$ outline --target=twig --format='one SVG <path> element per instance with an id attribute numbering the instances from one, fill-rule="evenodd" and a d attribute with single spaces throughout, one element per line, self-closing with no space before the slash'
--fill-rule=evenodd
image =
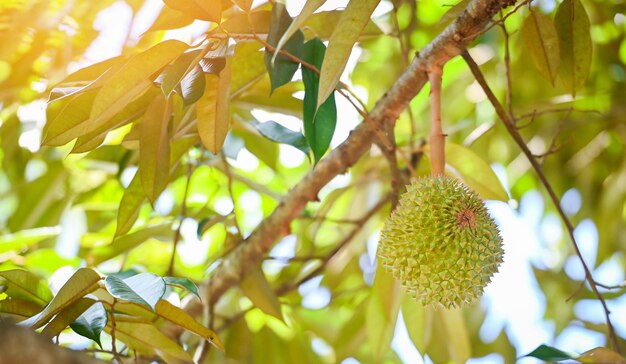
<path id="1" fill-rule="evenodd" d="M 181 205 L 180 217 L 180 221 L 174 235 L 173 244 L 173 249 L 168 267 L 167 273 L 168 277 L 174 275 L 175 255 L 176 257 L 177 248 L 181 235 L 181 231 L 183 220 L 186 218 L 187 202 L 188 193 L 191 179 L 192 171 L 192 167 L 191 162 L 187 164 L 186 178 L 186 182 Z"/>
<path id="2" fill-rule="evenodd" d="M 608 334 L 613 350 L 619 353 L 620 349 L 616 334 L 610 318 L 610 311 L 606 303 L 604 298 L 598 289 L 597 284 L 593 278 L 591 271 L 586 263 L 577 243 L 574 233 L 574 229 L 572 224 L 560 205 L 560 201 L 543 171 L 539 163 L 531 152 L 515 126 L 514 122 L 506 112 L 502 105 L 498 100 L 486 81 L 478 66 L 466 50 L 462 52 L 462 56 L 468 65 L 475 78 L 487 96 L 499 117 L 509 133 L 518 146 L 522 151 L 532 166 L 547 192 L 563 222 L 566 227 L 574 248 L 575 252 L 582 264 L 585 274 L 585 278 L 588 283 L 602 305 L 604 312 L 608 330 Z"/>
<path id="3" fill-rule="evenodd" d="M 233 177 L 231 173 L 229 164 L 224 153 L 220 153 L 224 168 L 223 171 L 226 176 L 228 181 L 227 185 L 229 194 L 233 205 L 233 212 L 232 210 L 234 222 L 235 227 L 240 235 L 242 235 L 242 230 L 237 217 L 237 204 L 233 190 Z"/>
<path id="4" fill-rule="evenodd" d="M 500 24 L 500 27 L 504 36 L 504 45 L 505 53 L 504 58 L 506 81 L 507 81 L 506 94 L 507 98 L 505 103 L 508 105 L 508 109 L 509 115 L 513 121 L 515 118 L 512 101 L 513 99 L 512 93 L 513 91 L 511 74 L 510 59 L 510 36 L 506 28 L 505 22 L 503 20 Z"/>

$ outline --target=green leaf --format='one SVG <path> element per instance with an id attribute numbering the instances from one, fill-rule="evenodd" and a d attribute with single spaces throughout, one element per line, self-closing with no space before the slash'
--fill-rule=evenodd
<path id="1" fill-rule="evenodd" d="M 171 118 L 172 108 L 171 100 L 166 100 L 162 95 L 158 95 L 148 107 L 141 123 L 140 149 L 139 170 L 144 193 L 153 204 L 169 182 L 170 150 L 170 139 L 168 133 L 168 125 Z"/>
<path id="2" fill-rule="evenodd" d="M 125 279 L 119 278 L 113 275 L 109 275 L 105 281 L 106 287 L 113 297 L 149 307 L 155 311 L 157 302 L 162 298 L 165 292 L 165 282 L 163 278 L 151 273 L 142 273 Z"/>
<path id="3" fill-rule="evenodd" d="M 106 137 L 109 131 L 127 124 L 139 118 L 145 113 L 148 106 L 161 91 L 156 87 L 150 87 L 146 92 L 136 99 L 131 102 L 122 110 L 110 119 L 97 128 L 85 134 L 78 137 L 72 149 L 71 153 L 83 153 L 93 150 L 102 144 Z"/>
<path id="4" fill-rule="evenodd" d="M 50 338 L 56 337 L 97 301 L 89 298 L 80 298 L 80 299 L 62 310 L 46 325 L 42 332 L 42 334 Z"/>
<path id="5" fill-rule="evenodd" d="M 558 72 L 560 60 L 559 42 L 557 32 L 553 22 L 549 17 L 542 13 L 531 9 L 530 13 L 524 22 L 522 28 L 521 33 L 525 46 L 541 75 L 548 80 L 554 85 L 555 80 Z"/>
<path id="6" fill-rule="evenodd" d="M 168 97 L 172 91 L 176 88 L 187 74 L 189 72 L 197 65 L 200 60 L 199 58 L 201 50 L 195 50 L 181 54 L 171 65 L 166 68 L 162 74 L 163 80 L 162 78 L 161 88 L 165 96 Z"/>
<path id="7" fill-rule="evenodd" d="M 95 80 L 100 78 L 109 71 L 115 70 L 126 62 L 128 58 L 124 56 L 117 56 L 91 65 L 83 68 L 71 74 L 58 83 L 55 87 L 73 85 L 84 86 Z M 57 97 L 53 97 L 55 91 L 53 88 L 49 102 Z"/>
<path id="8" fill-rule="evenodd" d="M 170 222 L 162 222 L 162 223 L 151 225 L 135 231 L 126 235 L 116 237 L 110 244 L 97 246 L 92 249 L 84 255 L 87 262 L 91 265 L 96 265 L 122 254 L 128 252 L 151 238 L 172 239 L 174 233 L 172 230 Z"/>
<path id="9" fill-rule="evenodd" d="M 130 348 L 141 354 L 149 356 L 153 356 L 157 355 L 165 360 L 165 362 L 174 364 L 185 363 L 192 363 L 194 362 L 190 355 L 179 345 L 164 335 L 153 323 L 132 321 L 122 316 L 115 316 L 115 326 L 113 326 L 113 320 L 109 320 L 105 330 L 109 333 L 114 329 L 116 338 L 123 342 Z"/>
<path id="10" fill-rule="evenodd" d="M 130 58 L 108 81 L 102 87 L 95 98 L 90 115 L 90 121 L 83 126 L 87 130 L 92 129 L 97 120 L 107 119 L 125 107 L 133 99 L 140 94 L 150 85 L 152 81 L 151 77 L 175 59 L 190 46 L 182 42 L 174 40 L 168 40 L 158 44 L 151 48 Z M 79 135 L 85 134 L 83 131 Z"/>
<path id="11" fill-rule="evenodd" d="M 316 162 L 320 160 L 328 148 L 332 139 L 336 127 L 337 113 L 334 95 L 330 95 L 322 105 L 318 107 L 318 90 L 320 79 L 319 75 L 315 72 L 303 66 L 302 73 L 305 90 L 303 106 L 304 134 L 309 145 L 313 151 L 314 157 Z M 319 68 L 323 60 L 326 49 L 322 41 L 316 37 L 304 45 L 303 59 L 307 62 L 314 65 Z"/>
<path id="12" fill-rule="evenodd" d="M 200 299 L 201 299 L 199 293 L 198 288 L 194 282 L 188 278 L 172 277 L 163 277 L 163 279 L 167 285 L 174 286 L 188 290 L 190 292 Z"/>
<path id="13" fill-rule="evenodd" d="M 1 235 L 0 238 L 0 253 L 4 253 L 8 251 L 20 251 L 51 237 L 57 236 L 61 231 L 59 227 L 43 227 L 39 228 L 36 228 L 18 231 L 14 233 Z"/>
<path id="14" fill-rule="evenodd" d="M 299 66 L 299 64 L 283 54 L 278 54 L 275 58 L 273 53 L 266 49 L 265 58 L 265 64 L 268 71 L 271 82 L 270 94 L 277 88 L 291 81 Z M 292 21 L 283 3 L 275 2 L 272 11 L 272 20 L 269 31 L 267 41 L 274 48 Z M 284 44 L 284 51 L 298 58 L 301 58 L 302 48 L 304 40 L 304 36 L 302 32 L 298 30 Z"/>
<path id="15" fill-rule="evenodd" d="M 164 3 L 171 8 L 182 12 L 186 15 L 194 18 L 218 23 L 221 22 L 222 10 L 222 6 L 221 1 L 190 0 L 164 0 Z"/>
<path id="16" fill-rule="evenodd" d="M 70 325 L 73 331 L 82 336 L 92 340 L 98 344 L 102 348 L 100 336 L 107 323 L 108 317 L 104 306 L 102 302 L 97 302 L 91 306 L 80 316 L 72 323 Z"/>
<path id="17" fill-rule="evenodd" d="M 264 53 L 260 51 L 259 43 L 253 42 L 238 42 L 235 47 L 234 54 L 231 60 L 232 70 L 232 76 L 230 93 L 234 96 L 238 94 L 253 84 L 265 74 L 266 68 L 264 62 Z"/>
<path id="18" fill-rule="evenodd" d="M 37 304 L 40 308 L 46 305 L 53 297 L 51 292 L 46 283 L 38 276 L 28 271 L 19 269 L 0 271 L 0 284 L 7 287 L 5 292 L 9 297 L 23 300 Z"/>
<path id="19" fill-rule="evenodd" d="M 259 132 L 262 135 L 268 139 L 278 143 L 290 145 L 303 152 L 304 154 L 309 155 L 310 151 L 306 138 L 300 133 L 291 130 L 273 121 L 269 121 L 261 123 L 255 121 L 251 123 Z"/>
<path id="20" fill-rule="evenodd" d="M 534 357 L 542 360 L 549 361 L 558 361 L 571 359 L 575 359 L 579 355 L 574 355 L 560 350 L 556 348 L 545 345 L 542 344 L 530 353 L 522 357 Z"/>
<path id="21" fill-rule="evenodd" d="M 281 305 L 274 291 L 267 281 L 264 274 L 261 269 L 258 267 L 254 269 L 241 281 L 240 286 L 244 294 L 251 300 L 254 305 L 265 313 L 274 317 L 284 322 L 284 318 L 282 312 Z"/>
<path id="22" fill-rule="evenodd" d="M 402 299 L 402 293 L 400 283 L 395 280 L 385 269 L 380 266 L 377 270 L 372 290 L 372 294 L 367 307 L 366 318 L 366 324 L 368 341 L 372 351 L 374 362 L 380 362 L 390 349 L 391 340 L 392 340 L 399 311 Z"/>
<path id="23" fill-rule="evenodd" d="M 353 48 L 361 33 L 368 23 L 373 12 L 381 0 L 361 0 L 359 1 L 350 1 L 345 9 L 337 26 L 334 30 L 329 40 L 328 51 L 321 66 L 319 86 L 316 109 L 320 108 L 333 92 L 344 70 Z"/>
<path id="24" fill-rule="evenodd" d="M 209 341 L 214 346 L 224 352 L 224 345 L 215 333 L 211 330 L 205 327 L 192 318 L 187 312 L 165 300 L 160 300 L 156 306 L 156 311 L 158 315 L 198 335 L 204 339 Z"/>
<path id="25" fill-rule="evenodd" d="M 72 132 L 88 119 L 90 115 L 91 108 L 99 89 L 96 89 L 85 92 L 73 94 L 66 97 L 62 97 L 48 103 L 46 110 L 46 124 L 43 131 L 43 140 L 41 144 L 51 146 L 61 146 L 79 136 Z"/>
<path id="26" fill-rule="evenodd" d="M 140 177 L 140 173 L 136 173 L 131 182 L 125 190 L 119 205 L 117 219 L 117 224 L 115 233 L 115 237 L 125 234 L 129 231 L 137 219 L 140 210 L 143 203 L 146 198 L 143 189 Z"/>
<path id="27" fill-rule="evenodd" d="M 231 76 L 230 66 L 228 62 L 218 76 L 210 74 L 205 74 L 205 90 L 203 95 L 197 103 L 196 107 L 197 119 L 197 129 L 203 144 L 211 153 L 216 154 L 221 150 L 230 125 L 229 92 Z"/>
<path id="28" fill-rule="evenodd" d="M 469 149 L 460 145 L 450 142 L 446 142 L 445 148 L 446 160 L 446 164 L 450 166 L 458 173 L 465 184 L 479 194 L 483 199 L 498 200 L 506 202 L 509 199 L 506 191 L 495 173 L 487 163 L 479 156 Z M 424 149 L 426 154 L 430 154 L 430 148 L 427 144 Z"/>
<path id="29" fill-rule="evenodd" d="M 55 315 L 82 298 L 87 294 L 94 291 L 98 288 L 98 283 L 101 278 L 99 274 L 90 268 L 79 268 L 61 288 L 54 298 L 50 302 L 40 313 L 18 324 L 36 329 L 42 326 L 50 320 Z"/>
<path id="30" fill-rule="evenodd" d="M 294 19 L 284 32 L 280 38 L 276 45 L 276 53 L 272 57 L 272 62 L 276 62 L 275 61 L 278 55 L 278 51 L 282 49 L 286 44 L 291 37 L 301 28 L 310 16 L 322 5 L 327 1 L 325 0 L 307 0 L 299 15 Z"/>
<path id="31" fill-rule="evenodd" d="M 591 65 L 592 49 L 592 44 L 590 32 L 590 22 L 588 16 L 584 7 L 580 0 L 564 0 L 559 6 L 555 18 L 555 22 L 560 44 L 560 51 L 561 63 L 559 75 L 563 84 L 575 97 L 576 90 L 584 85 L 589 75 Z"/>

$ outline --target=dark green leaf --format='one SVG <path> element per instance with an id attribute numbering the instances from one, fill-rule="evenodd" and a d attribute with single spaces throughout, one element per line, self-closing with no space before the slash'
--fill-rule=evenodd
<path id="1" fill-rule="evenodd" d="M 193 104 L 201 98 L 204 92 L 205 88 L 205 78 L 202 69 L 199 65 L 195 65 L 191 70 L 181 82 L 180 85 L 180 89 L 184 104 L 187 105 Z"/>
<path id="2" fill-rule="evenodd" d="M 163 277 L 163 279 L 167 285 L 183 288 L 189 291 L 200 299 L 198 288 L 195 283 L 191 280 L 187 278 L 173 277 Z"/>
<path id="3" fill-rule="evenodd" d="M 92 340 L 98 344 L 102 348 L 100 339 L 100 335 L 107 323 L 108 318 L 104 306 L 101 302 L 97 302 L 90 307 L 70 325 L 73 331 L 80 335 Z"/>
<path id="4" fill-rule="evenodd" d="M 113 275 L 107 277 L 105 281 L 106 288 L 113 297 L 149 307 L 154 310 L 157 303 L 163 296 L 165 292 L 165 281 L 160 277 L 150 273 L 142 273 L 122 280 Z"/>
<path id="5" fill-rule="evenodd" d="M 273 121 L 269 121 L 261 123 L 255 121 L 251 123 L 259 132 L 263 136 L 272 141 L 293 146 L 307 155 L 309 155 L 310 151 L 306 138 L 300 133 L 291 130 Z"/>
<path id="6" fill-rule="evenodd" d="M 305 93 L 303 107 L 304 133 L 309 145 L 313 151 L 314 157 L 316 162 L 320 160 L 328 148 L 332 139 L 336 126 L 337 114 L 334 94 L 331 94 L 316 112 L 317 101 L 319 82 L 319 75 L 315 72 L 303 66 L 302 72 L 305 89 Z M 320 69 L 324 57 L 326 48 L 320 39 L 314 38 L 304 45 L 303 59 L 307 62 L 314 65 Z"/>
<path id="7" fill-rule="evenodd" d="M 265 58 L 265 64 L 269 74 L 271 82 L 271 89 L 270 93 L 275 89 L 291 81 L 292 78 L 298 68 L 299 64 L 295 62 L 285 55 L 279 54 L 272 63 L 274 54 L 266 49 Z M 292 20 L 287 11 L 284 4 L 277 2 L 273 5 L 272 15 L 272 19 L 267 41 L 272 47 L 275 47 L 284 33 L 292 22 Z M 297 31 L 285 44 L 282 50 L 296 57 L 301 58 L 302 48 L 304 40 L 304 36 L 301 31 Z"/>
<path id="8" fill-rule="evenodd" d="M 579 0 L 564 0 L 558 8 L 555 18 L 555 22 L 560 44 L 561 65 L 559 73 L 564 86 L 575 96 L 576 90 L 584 85 L 589 75 L 591 63 L 592 45 L 590 31 L 590 21 L 583 5 Z"/>
<path id="9" fill-rule="evenodd" d="M 162 79 L 161 88 L 165 96 L 169 96 L 170 94 L 183 79 L 189 71 L 193 68 L 192 63 L 200 54 L 200 50 L 195 50 L 181 54 L 170 66 L 166 67 L 162 75 Z"/>
<path id="10" fill-rule="evenodd" d="M 577 355 L 573 355 L 562 351 L 556 348 L 545 345 L 542 344 L 530 353 L 523 357 L 533 357 L 547 361 L 557 361 L 573 359 L 579 356 Z"/>

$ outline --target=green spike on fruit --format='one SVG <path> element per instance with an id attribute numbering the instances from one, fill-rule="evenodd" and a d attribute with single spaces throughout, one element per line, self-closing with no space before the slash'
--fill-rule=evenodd
<path id="1" fill-rule="evenodd" d="M 484 203 L 477 194 L 458 180 L 447 176 L 418 178 L 407 187 L 407 192 L 401 196 L 398 207 L 394 210 L 386 222 L 381 234 L 378 250 L 378 255 L 382 264 L 396 279 L 400 280 L 409 294 L 424 304 L 448 308 L 470 303 L 482 295 L 484 288 L 489 282 L 503 260 L 502 240 L 494 220 L 489 216 Z"/>

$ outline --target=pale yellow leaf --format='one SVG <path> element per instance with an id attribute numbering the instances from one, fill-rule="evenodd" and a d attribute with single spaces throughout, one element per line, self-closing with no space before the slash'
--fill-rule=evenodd
<path id="1" fill-rule="evenodd" d="M 141 88 L 136 86 L 146 82 L 151 83 L 153 75 L 175 59 L 186 50 L 190 47 L 182 42 L 174 40 L 168 40 L 158 44 L 151 48 L 130 58 L 102 87 L 96 97 L 90 115 L 90 119 L 107 119 L 106 115 L 110 116 L 116 113 L 120 110 L 133 99 L 141 93 Z"/>
<path id="2" fill-rule="evenodd" d="M 274 62 L 279 53 L 278 52 L 298 29 L 302 28 L 301 27 L 313 13 L 317 9 L 327 1 L 325 0 L 307 0 L 304 6 L 299 15 L 295 17 L 280 39 L 276 46 L 276 51 L 271 61 Z"/>
<path id="3" fill-rule="evenodd" d="M 268 283 L 264 274 L 260 268 L 255 268 L 247 275 L 241 283 L 240 286 L 245 295 L 251 300 L 253 304 L 267 314 L 273 316 L 282 321 L 284 321 L 281 308 L 281 305 L 274 291 Z"/>
<path id="4" fill-rule="evenodd" d="M 229 128 L 230 115 L 229 106 L 229 91 L 231 78 L 231 74 L 229 62 L 227 62 L 224 68 L 218 75 L 206 74 L 205 92 L 196 105 L 197 119 L 197 129 L 203 144 L 211 153 L 216 154 L 221 150 Z"/>
<path id="5" fill-rule="evenodd" d="M 523 24 L 521 32 L 527 50 L 534 62 L 541 75 L 554 84 L 555 79 L 558 72 L 560 60 L 559 43 L 557 32 L 553 22 L 548 16 L 538 11 L 531 11 Z"/>
<path id="6" fill-rule="evenodd" d="M 72 276 L 61 288 L 57 294 L 44 309 L 38 314 L 18 324 L 36 329 L 48 322 L 51 318 L 62 310 L 98 288 L 97 284 L 101 278 L 99 274 L 90 268 L 79 268 Z"/>
<path id="7" fill-rule="evenodd" d="M 361 0 L 359 1 L 350 1 L 345 9 L 337 26 L 331 35 L 320 73 L 319 89 L 316 109 L 323 104 L 334 90 L 344 70 L 349 57 L 355 44 L 361 33 L 370 20 L 371 15 L 381 0 Z"/>
<path id="8" fill-rule="evenodd" d="M 192 357 L 179 345 L 157 329 L 153 323 L 147 322 L 142 322 L 142 319 L 138 319 L 131 317 L 126 318 L 116 315 L 114 320 L 110 318 L 105 329 L 109 334 L 115 329 L 115 337 L 139 353 L 150 356 L 157 355 L 165 360 L 165 362 L 172 364 L 193 363 Z"/>
<path id="9" fill-rule="evenodd" d="M 224 346 L 216 334 L 211 330 L 202 325 L 190 316 L 187 312 L 165 300 L 160 300 L 156 306 L 156 314 L 198 335 L 208 341 L 217 348 L 224 352 Z"/>
<path id="10" fill-rule="evenodd" d="M 583 363 L 607 363 L 622 364 L 626 364 L 626 358 L 625 358 L 616 352 L 607 348 L 601 347 L 597 347 L 582 354 L 576 360 Z"/>
<path id="11" fill-rule="evenodd" d="M 168 133 L 168 124 L 171 117 L 171 103 L 166 100 L 162 94 L 159 94 L 148 107 L 141 123 L 140 148 L 139 170 L 144 191 L 149 200 L 154 203 L 160 194 L 167 185 L 169 176 L 170 154 L 170 145 Z"/>
<path id="12" fill-rule="evenodd" d="M 443 320 L 444 325 L 449 339 L 447 345 L 451 358 L 458 363 L 465 363 L 471 356 L 471 344 L 462 311 L 459 307 L 455 309 L 450 309 L 440 312 L 440 316 Z"/>
<path id="13" fill-rule="evenodd" d="M 366 326 L 369 345 L 372 351 L 374 362 L 382 362 L 382 358 L 386 355 L 390 348 L 402 299 L 402 292 L 400 283 L 394 279 L 392 275 L 380 266 L 377 269 L 371 296 L 367 307 L 366 316 Z"/>

